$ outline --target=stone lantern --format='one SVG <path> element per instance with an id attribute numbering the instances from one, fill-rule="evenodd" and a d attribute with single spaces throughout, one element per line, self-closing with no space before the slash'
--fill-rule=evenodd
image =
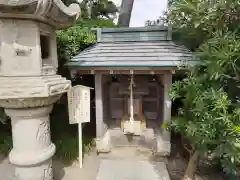
<path id="1" fill-rule="evenodd" d="M 59 0 L 1 0 L 0 3 L 0 106 L 5 108 L 5 112 L 11 119 L 13 142 L 13 148 L 9 155 L 9 162 L 15 166 L 15 175 L 18 180 L 53 180 L 52 163 L 52 157 L 55 152 L 55 146 L 51 141 L 49 119 L 49 114 L 52 110 L 52 106 L 60 97 L 65 92 L 71 87 L 71 82 L 56 74 L 58 65 L 56 39 L 56 30 L 69 26 L 77 19 L 80 14 L 80 8 L 78 4 L 72 4 L 67 7 Z"/>

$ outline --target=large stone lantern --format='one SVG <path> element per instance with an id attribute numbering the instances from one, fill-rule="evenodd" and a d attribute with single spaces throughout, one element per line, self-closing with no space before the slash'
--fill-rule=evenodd
<path id="1" fill-rule="evenodd" d="M 70 88 L 71 82 L 56 74 L 58 63 L 57 64 L 56 30 L 66 27 L 72 24 L 80 14 L 80 9 L 78 4 L 73 4 L 67 7 L 59 0 L 1 0 L 0 3 L 0 106 L 5 108 L 6 114 L 11 118 L 13 142 L 13 148 L 9 155 L 9 160 L 15 167 L 15 175 L 18 180 L 53 180 L 52 169 L 52 157 L 55 152 L 55 146 L 51 141 L 50 133 L 49 116 L 53 105 L 60 97 L 65 92 Z"/>

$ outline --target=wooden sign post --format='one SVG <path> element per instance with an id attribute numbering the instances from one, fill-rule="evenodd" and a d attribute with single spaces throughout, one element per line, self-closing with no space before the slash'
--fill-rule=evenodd
<path id="1" fill-rule="evenodd" d="M 69 119 L 69 123 L 72 124 L 78 124 L 79 144 L 79 162 L 80 168 L 82 168 L 83 162 L 82 142 L 82 123 L 90 122 L 90 90 L 94 88 L 92 88 L 80 85 L 79 85 L 72 87 L 68 92 L 68 103 Z"/>

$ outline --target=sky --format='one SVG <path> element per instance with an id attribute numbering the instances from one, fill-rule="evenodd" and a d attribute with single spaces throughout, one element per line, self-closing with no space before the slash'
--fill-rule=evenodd
<path id="1" fill-rule="evenodd" d="M 155 20 L 160 16 L 162 16 L 167 7 L 167 0 L 135 0 L 134 2 L 132 14 L 130 23 L 130 27 L 139 27 L 144 26 L 146 21 L 149 20 Z M 121 5 L 121 0 L 112 0 L 116 5 L 120 7 Z"/>

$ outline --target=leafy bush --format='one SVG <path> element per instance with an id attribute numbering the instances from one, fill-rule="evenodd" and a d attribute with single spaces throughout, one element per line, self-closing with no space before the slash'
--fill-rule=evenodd
<path id="1" fill-rule="evenodd" d="M 64 134 L 60 136 L 54 142 L 57 148 L 56 151 L 56 157 L 63 161 L 66 164 L 70 164 L 76 160 L 79 156 L 79 143 L 78 136 L 71 136 L 68 134 Z M 83 157 L 81 158 L 84 158 L 84 154 L 89 153 L 92 149 L 94 145 L 93 141 L 94 140 L 89 138 L 83 137 L 82 145 Z"/>
<path id="2" fill-rule="evenodd" d="M 12 148 L 12 143 L 11 128 L 11 124 L 9 120 L 9 118 L 5 113 L 3 108 L 0 108 L 0 155 L 7 156 L 8 154 Z"/>
<path id="3" fill-rule="evenodd" d="M 12 148 L 12 137 L 10 131 L 9 133 L 7 132 L 0 132 L 0 155 L 7 156 Z"/>
<path id="4" fill-rule="evenodd" d="M 79 154 L 79 150 L 78 129 L 78 125 L 76 124 L 69 124 L 68 111 L 67 104 L 65 96 L 63 96 L 63 99 L 61 104 L 55 104 L 54 108 L 51 114 L 51 124 L 52 140 L 53 142 L 56 146 L 56 157 L 63 161 L 63 162 L 67 164 L 71 164 L 73 162 L 78 158 Z M 83 154 L 91 151 L 93 146 L 94 146 L 93 139 L 87 137 L 83 134 L 82 146 L 83 150 Z"/>
<path id="5" fill-rule="evenodd" d="M 115 26 L 112 20 L 90 20 L 86 21 L 82 21 L 78 22 L 73 26 L 65 30 L 61 30 L 57 31 L 58 55 L 61 64 L 61 61 L 64 61 L 64 63 L 69 60 L 74 56 L 78 54 L 82 50 L 87 47 L 96 42 L 96 38 L 95 34 L 91 29 L 91 28 L 102 27 L 115 27 Z"/>
<path id="6" fill-rule="evenodd" d="M 59 64 L 58 73 L 65 77 L 66 77 L 70 79 L 68 68 L 64 66 L 66 62 L 70 60 L 73 56 L 77 55 L 81 51 L 96 42 L 96 37 L 95 33 L 91 30 L 91 28 L 102 27 L 116 27 L 111 19 L 107 20 L 101 19 L 99 20 L 92 20 L 80 21 L 78 22 L 73 26 L 67 29 L 57 31 L 57 38 L 58 62 Z"/>
<path id="7" fill-rule="evenodd" d="M 76 55 L 83 49 L 87 46 L 94 43 L 96 38 L 95 37 L 94 33 L 90 31 L 91 30 L 87 27 L 83 27 L 82 25 L 76 24 L 76 25 L 69 28 L 65 30 L 61 30 L 57 32 L 58 42 L 58 55 L 60 60 L 69 60 L 75 55 Z"/>
<path id="8" fill-rule="evenodd" d="M 72 163 L 72 162 L 78 158 L 78 136 L 70 136 L 67 134 L 66 134 L 59 136 L 54 142 L 57 148 L 56 149 L 56 156 L 65 163 L 68 164 Z"/>
<path id="9" fill-rule="evenodd" d="M 221 159 L 221 163 L 225 172 L 236 179 L 239 179 L 239 156 L 240 148 L 239 123 L 240 117 L 239 108 L 240 93 L 239 89 L 240 77 L 240 37 L 239 16 L 240 11 L 239 6 L 240 0 L 232 0 L 224 1 L 218 0 L 214 1 L 202 0 L 170 0 L 169 4 L 168 21 L 177 32 L 178 39 L 190 49 L 196 52 L 200 61 L 200 65 L 190 70 L 189 76 L 183 80 L 174 84 L 171 93 L 172 99 L 178 98 L 182 100 L 182 104 L 177 119 L 173 120 L 170 125 L 170 129 L 180 132 L 189 142 L 193 150 L 207 153 L 214 151 Z M 194 162 L 190 158 L 189 165 L 185 173 L 186 179 L 194 179 L 194 172 L 196 167 L 192 166 Z"/>

